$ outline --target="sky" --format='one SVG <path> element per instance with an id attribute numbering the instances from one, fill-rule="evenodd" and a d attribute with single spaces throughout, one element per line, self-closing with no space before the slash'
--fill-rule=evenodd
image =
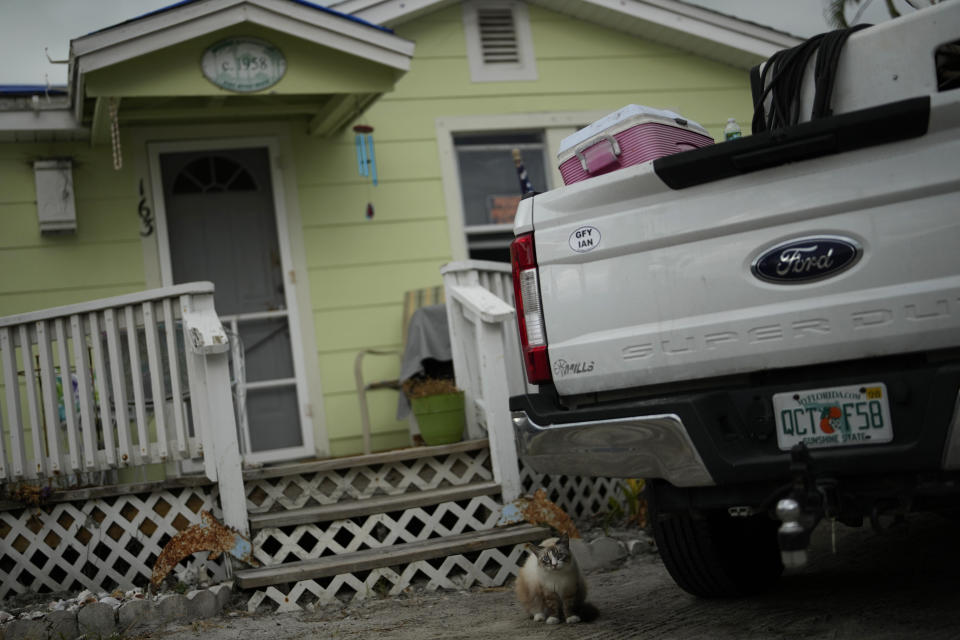
<path id="1" fill-rule="evenodd" d="M 45 47 L 53 60 L 66 60 L 69 54 L 69 40 L 171 4 L 175 0 L 0 0 L 0 61 L 0 85 L 24 84 L 64 86 L 67 79 L 66 64 L 52 64 L 48 62 Z M 688 2 L 807 38 L 829 29 L 823 18 L 823 6 L 826 0 L 685 0 Z M 861 21 L 878 22 L 886 18 L 882 0 L 873 0 Z"/>

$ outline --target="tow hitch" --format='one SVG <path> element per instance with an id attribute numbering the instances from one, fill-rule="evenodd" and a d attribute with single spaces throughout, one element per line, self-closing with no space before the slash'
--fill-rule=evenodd
<path id="1" fill-rule="evenodd" d="M 807 447 L 802 443 L 792 447 L 790 469 L 793 477 L 791 494 L 777 503 L 776 514 L 781 523 L 778 532 L 778 540 L 783 564 L 787 568 L 798 568 L 806 565 L 808 559 L 807 550 L 812 532 L 825 514 L 826 497 L 835 492 L 830 491 L 832 483 L 826 482 L 819 488 L 814 477 L 811 458 Z"/>

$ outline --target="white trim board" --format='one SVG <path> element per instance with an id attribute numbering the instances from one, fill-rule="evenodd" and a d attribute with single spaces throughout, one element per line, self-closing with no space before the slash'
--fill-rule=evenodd
<path id="1" fill-rule="evenodd" d="M 220 149 L 253 148 L 267 148 L 281 265 L 284 281 L 285 301 L 289 326 L 303 442 L 302 446 L 244 454 L 244 463 L 255 464 L 313 456 L 318 453 L 315 445 L 312 400 L 308 383 L 304 353 L 308 345 L 302 330 L 296 273 L 291 247 L 285 194 L 287 186 L 280 168 L 280 143 L 276 137 L 234 137 L 218 139 L 196 139 L 147 143 L 148 166 L 154 210 L 157 248 L 160 267 L 160 276 L 164 286 L 171 286 L 173 280 L 160 159 L 160 154 L 196 151 L 214 151 Z M 322 439 L 323 455 L 328 454 L 327 434 L 323 424 Z M 300 279 L 306 287 L 306 277 Z"/>

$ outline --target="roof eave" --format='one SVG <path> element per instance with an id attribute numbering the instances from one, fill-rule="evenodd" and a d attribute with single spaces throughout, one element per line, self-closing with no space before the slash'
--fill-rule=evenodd
<path id="1" fill-rule="evenodd" d="M 0 132 L 43 132 L 60 131 L 85 132 L 89 129 L 78 124 L 70 107 L 55 109 L 46 109 L 38 111 L 27 111 L 23 110 L 11 111 L 0 111 Z"/>
<path id="2" fill-rule="evenodd" d="M 527 0 L 532 4 L 615 29 L 693 52 L 741 68 L 747 68 L 770 57 L 775 52 L 798 45 L 804 40 L 784 32 L 675 0 L 581 0 L 559 4 L 553 0 Z M 374 22 L 393 27 L 428 12 L 453 4 L 453 0 L 345 0 L 331 5 L 341 11 L 348 12 Z"/>

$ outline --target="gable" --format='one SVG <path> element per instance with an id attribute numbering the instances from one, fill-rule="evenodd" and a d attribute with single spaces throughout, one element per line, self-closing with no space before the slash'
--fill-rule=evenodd
<path id="1" fill-rule="evenodd" d="M 308 116 L 312 133 L 329 134 L 362 112 L 409 70 L 414 44 L 395 36 L 389 29 L 315 5 L 294 0 L 191 0 L 71 41 L 70 92 L 75 121 L 91 125 L 94 141 L 103 139 L 108 117 L 153 122 L 215 117 L 226 101 L 232 102 L 227 117 Z M 211 61 L 210 48 L 232 40 L 247 39 L 242 46 L 259 48 L 270 59 L 268 81 L 240 86 L 226 80 Z M 213 101 L 205 104 L 195 101 L 203 96 Z"/>

